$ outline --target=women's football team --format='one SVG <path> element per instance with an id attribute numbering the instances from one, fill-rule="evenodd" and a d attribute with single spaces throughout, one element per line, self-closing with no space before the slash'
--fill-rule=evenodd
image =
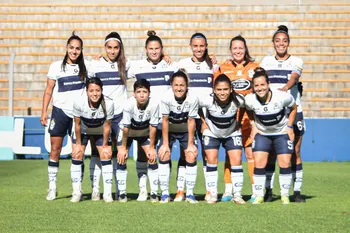
<path id="1" fill-rule="evenodd" d="M 139 193 L 137 201 L 147 201 L 165 203 L 172 201 L 169 190 L 171 167 L 171 154 L 174 143 L 178 141 L 180 146 L 177 173 L 177 192 L 173 201 L 178 202 L 185 201 L 193 204 L 198 202 L 194 194 L 197 176 L 197 165 L 198 147 L 202 147 L 203 168 L 206 191 L 205 200 L 212 204 L 218 202 L 218 156 L 220 146 L 224 147 L 226 159 L 224 174 L 225 188 L 221 201 L 231 201 L 237 204 L 245 204 L 242 194 L 243 182 L 242 151 L 243 147 L 246 156 L 252 191 L 250 201 L 254 204 L 272 201 L 272 192 L 276 157 L 280 168 L 279 177 L 281 200 L 283 204 L 290 204 L 289 192 L 292 182 L 294 187 L 294 202 L 305 202 L 300 193 L 303 175 L 300 147 L 305 128 L 301 103 L 301 85 L 299 81 L 303 67 L 302 59 L 288 54 L 290 39 L 287 26 L 280 25 L 271 39 L 277 55 L 265 57 L 259 66 L 250 55 L 246 41 L 242 36 L 235 36 L 230 42 L 229 47 L 232 57 L 219 67 L 214 58 L 209 56 L 207 38 L 201 33 L 195 33 L 190 39 L 190 47 L 194 56 L 180 60 L 177 64 L 169 57 L 164 55 L 162 39 L 153 31 L 149 31 L 145 45 L 146 59 L 135 61 L 128 60 L 125 56 L 124 45 L 120 36 L 116 31 L 107 35 L 104 42 L 105 55 L 90 61 L 85 60 L 83 56 L 83 40 L 73 32 L 66 45 L 66 54 L 63 60 L 52 63 L 49 69 L 46 88 L 44 92 L 41 119 L 41 124 L 47 126 L 50 134 L 51 148 L 48 166 L 49 189 L 46 200 L 54 200 L 57 196 L 56 183 L 63 140 L 68 133 L 72 139 L 72 163 L 70 168 L 73 192 L 71 202 L 78 202 L 83 200 L 82 184 L 84 172 L 84 152 L 90 140 L 92 151 L 90 166 L 90 176 L 92 188 L 91 200 L 98 201 L 101 197 L 99 184 L 101 175 L 103 179 L 103 200 L 108 203 L 114 201 L 127 202 L 127 162 L 130 146 L 134 143 L 137 150 L 136 172 L 138 177 Z M 127 79 L 133 79 L 133 96 L 127 99 Z M 47 109 L 52 98 L 53 104 L 52 115 L 48 121 Z M 112 185 L 115 180 L 116 196 L 112 197 Z M 149 179 L 150 193 L 146 188 Z M 158 196 L 159 186 L 161 191 Z"/>

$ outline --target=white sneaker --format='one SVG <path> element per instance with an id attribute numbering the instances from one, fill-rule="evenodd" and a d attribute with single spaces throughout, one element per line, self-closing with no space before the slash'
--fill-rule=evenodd
<path id="1" fill-rule="evenodd" d="M 217 193 L 210 193 L 210 195 L 208 199 L 206 200 L 208 204 L 215 204 L 217 201 Z"/>
<path id="2" fill-rule="evenodd" d="M 243 200 L 242 196 L 234 196 L 232 200 L 235 204 L 244 204 L 247 203 Z"/>
<path id="3" fill-rule="evenodd" d="M 50 189 L 49 188 L 48 193 L 46 197 L 46 200 L 50 201 L 55 200 L 57 195 L 57 191 L 54 189 Z"/>
<path id="4" fill-rule="evenodd" d="M 118 200 L 120 203 L 126 203 L 128 201 L 127 196 L 126 194 L 120 194 Z"/>
<path id="5" fill-rule="evenodd" d="M 106 194 L 104 194 L 103 197 L 104 202 L 107 203 L 112 203 L 114 201 L 112 197 L 112 194 L 110 193 Z"/>
<path id="6" fill-rule="evenodd" d="M 142 192 L 141 190 L 137 199 L 137 201 L 141 201 L 139 202 L 146 201 L 148 197 L 148 195 L 147 190 L 142 190 Z"/>
<path id="7" fill-rule="evenodd" d="M 82 201 L 83 200 L 82 195 L 82 193 L 78 192 L 80 193 L 74 193 L 73 192 L 72 197 L 70 201 L 71 202 L 76 203 Z"/>
<path id="8" fill-rule="evenodd" d="M 100 199 L 100 193 L 99 189 L 93 189 L 91 196 L 91 200 L 94 201 L 99 201 Z"/>

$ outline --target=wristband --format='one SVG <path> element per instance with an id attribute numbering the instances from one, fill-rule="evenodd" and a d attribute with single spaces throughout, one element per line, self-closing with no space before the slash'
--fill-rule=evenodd
<path id="1" fill-rule="evenodd" d="M 293 129 L 293 126 L 286 125 L 288 126 L 286 127 Z"/>

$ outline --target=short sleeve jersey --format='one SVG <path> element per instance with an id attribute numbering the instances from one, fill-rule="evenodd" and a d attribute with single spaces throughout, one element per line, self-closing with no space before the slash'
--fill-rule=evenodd
<path id="1" fill-rule="evenodd" d="M 123 117 L 121 123 L 121 128 L 126 127 L 130 128 L 128 137 L 142 137 L 149 136 L 149 126 L 151 125 L 157 127 L 159 123 L 159 102 L 151 98 L 150 98 L 146 108 L 144 109 L 139 109 L 137 105 L 136 97 L 130 97 L 125 104 L 123 112 Z"/>
<path id="2" fill-rule="evenodd" d="M 286 60 L 277 60 L 275 56 L 266 56 L 259 65 L 265 69 L 270 80 L 270 89 L 275 90 L 281 88 L 287 83 L 290 78 L 292 73 L 295 73 L 301 76 L 304 64 L 302 59 L 298 57 L 290 55 Z M 298 112 L 302 112 L 301 97 L 297 87 L 297 82 L 288 92 L 292 95 L 296 102 Z"/>
<path id="3" fill-rule="evenodd" d="M 85 94 L 84 87 L 84 82 L 80 80 L 79 71 L 79 66 L 76 64 L 66 64 L 64 71 L 62 68 L 62 60 L 60 61 L 53 62 L 50 66 L 47 77 L 52 80 L 56 82 L 54 87 L 52 96 L 53 100 L 53 106 L 54 106 L 62 110 L 69 117 L 73 118 L 73 107 L 74 101 L 80 97 Z"/>
<path id="4" fill-rule="evenodd" d="M 269 102 L 264 104 L 261 103 L 256 95 L 252 93 L 245 96 L 245 100 L 246 110 L 254 113 L 256 128 L 264 135 L 278 135 L 287 134 L 288 115 L 286 110 L 294 105 L 295 101 L 293 97 L 289 93 L 277 90 L 273 90 L 271 98 Z"/>
<path id="5" fill-rule="evenodd" d="M 235 130 L 237 123 L 236 118 L 237 120 L 237 113 L 239 108 L 244 107 L 244 99 L 242 96 L 238 96 L 237 98 L 239 102 L 239 106 L 236 106 L 234 102 L 230 102 L 227 106 L 221 106 L 217 104 L 217 103 L 213 101 L 213 95 L 210 95 L 205 98 L 199 100 L 199 107 L 203 108 L 203 112 L 205 117 L 205 120 L 210 130 L 204 130 L 203 135 L 209 136 L 217 138 L 225 138 L 241 134 Z"/>
<path id="6" fill-rule="evenodd" d="M 84 96 L 79 98 L 74 104 L 74 108 L 73 111 L 74 117 L 79 117 L 81 120 L 81 134 L 92 135 L 102 135 L 104 131 L 104 124 L 106 120 L 112 120 L 114 113 L 114 105 L 112 99 L 104 96 L 105 104 L 106 116 L 104 113 L 102 104 L 100 104 L 98 108 L 93 108 L 89 106 L 88 96 Z"/>
<path id="7" fill-rule="evenodd" d="M 167 93 L 165 97 L 161 101 L 160 107 L 162 116 L 168 116 L 169 122 L 169 132 L 188 132 L 188 125 L 187 123 L 189 118 L 193 118 L 197 117 L 198 111 L 198 99 L 196 95 L 195 96 L 190 90 L 187 94 L 186 99 L 182 102 L 178 102 L 175 98 L 173 92 Z"/>

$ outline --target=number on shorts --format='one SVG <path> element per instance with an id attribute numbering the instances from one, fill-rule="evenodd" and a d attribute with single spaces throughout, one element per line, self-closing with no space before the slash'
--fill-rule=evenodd
<path id="1" fill-rule="evenodd" d="M 242 138 L 240 137 L 233 137 L 233 141 L 235 146 L 242 146 Z"/>
<path id="2" fill-rule="evenodd" d="M 293 141 L 289 140 L 287 141 L 288 147 L 289 150 L 293 150 Z"/>
<path id="3" fill-rule="evenodd" d="M 304 126 L 303 121 L 299 121 L 297 122 L 297 126 L 300 132 L 301 131 L 303 130 L 303 124 Z"/>

